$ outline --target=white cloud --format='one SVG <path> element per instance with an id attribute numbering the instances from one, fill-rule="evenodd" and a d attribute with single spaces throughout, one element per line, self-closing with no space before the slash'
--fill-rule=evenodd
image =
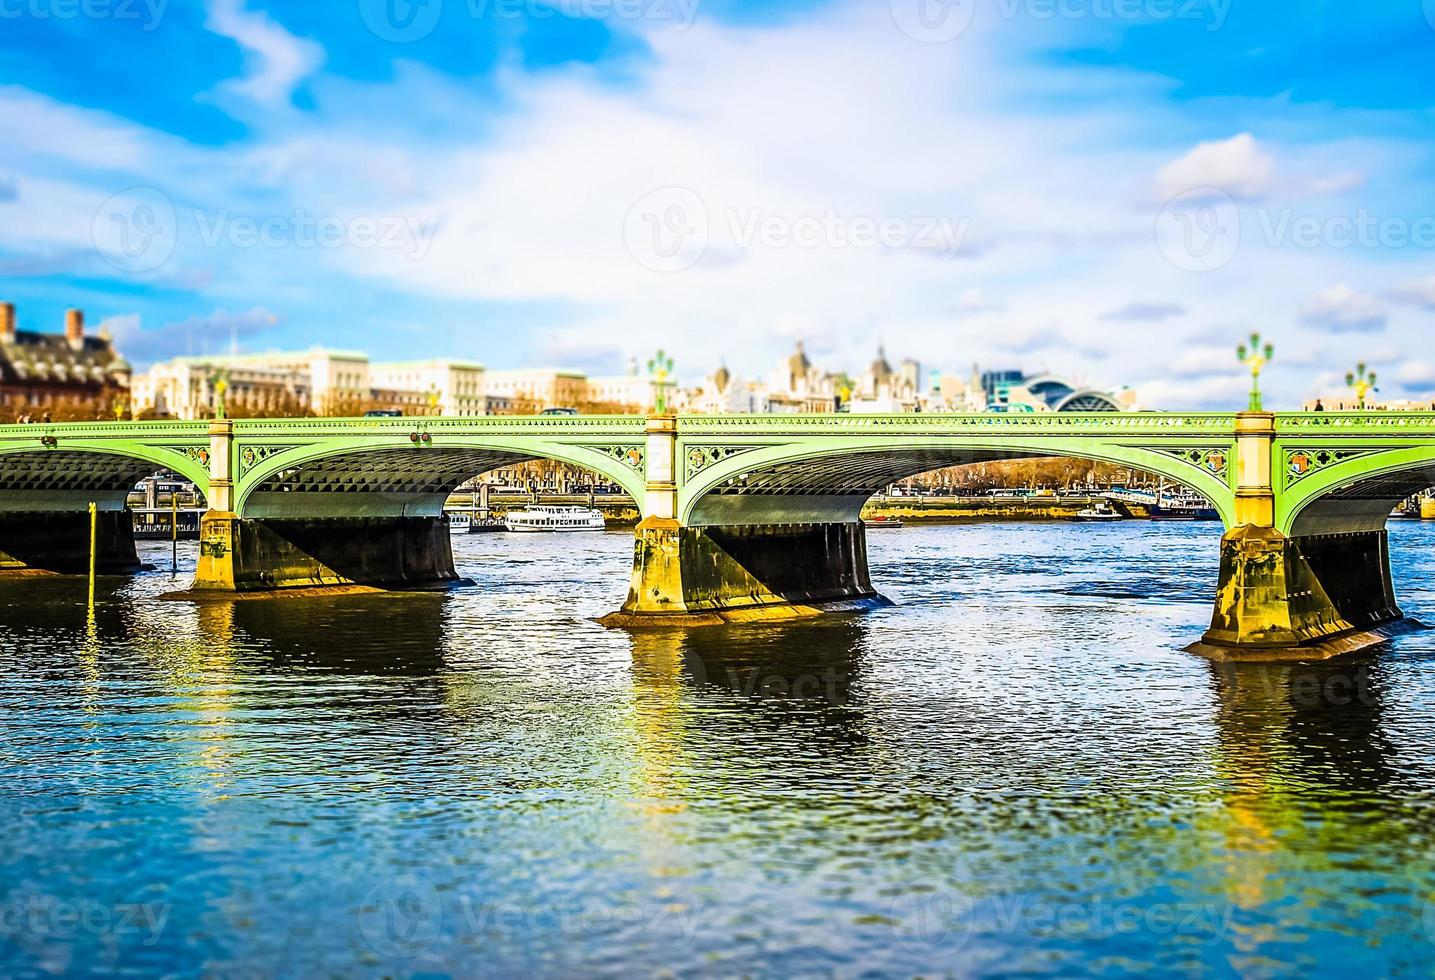
<path id="1" fill-rule="evenodd" d="M 1183 316 L 1187 309 L 1180 303 L 1146 302 L 1131 302 L 1102 314 L 1100 319 L 1121 322 L 1146 322 L 1159 321 L 1170 318 Z"/>
<path id="2" fill-rule="evenodd" d="M 1239 196 L 1293 193 L 1275 160 L 1298 159 L 1314 173 L 1337 173 L 1355 158 L 1396 191 L 1417 154 L 1374 140 L 1329 144 L 1310 137 L 1295 151 L 1249 133 L 1213 144 L 1151 147 L 1151 135 L 1175 130 L 1182 117 L 1153 79 L 1037 66 L 1011 49 L 1020 32 L 969 30 L 959 47 L 915 44 L 892 28 L 885 5 L 852 4 L 762 29 L 701 20 L 684 33 L 637 25 L 653 49 L 618 86 L 600 83 L 589 66 L 500 72 L 484 94 L 425 69 L 403 66 L 381 84 L 315 76 L 316 114 L 255 113 L 247 141 L 214 150 L 13 90 L 0 89 L 0 121 L 15 112 L 17 145 L 0 145 L 0 167 L 13 171 L 25 208 L 0 203 L 0 246 L 20 257 L 91 252 L 90 222 L 101 201 L 130 185 L 158 185 L 184 217 L 195 207 L 244 215 L 401 216 L 442 221 L 426 257 L 380 248 L 201 248 L 183 231 L 165 274 L 203 284 L 204 309 L 320 305 L 349 286 L 412 297 L 413 322 L 434 299 L 486 304 L 457 352 L 498 368 L 556 358 L 608 363 L 665 346 L 688 377 L 708 372 L 722 359 L 746 377 L 766 373 L 800 335 L 822 368 L 858 370 L 884 338 L 891 358 L 918 355 L 927 367 L 966 374 L 972 362 L 1150 382 L 1142 400 L 1163 407 L 1244 404 L 1243 380 L 1232 350 L 1247 326 L 1209 344 L 1222 349 L 1172 360 L 1186 341 L 1166 324 L 1135 323 L 1127 296 L 1156 297 L 1192 322 L 1265 326 L 1308 295 L 1354 277 L 1354 255 L 1245 246 L 1228 266 L 1200 276 L 1166 262 L 1153 239 L 1152 175 L 1227 184 Z M 965 257 L 950 261 L 918 248 L 739 245 L 733 224 L 753 214 L 789 223 L 810 217 L 967 221 Z M 625 219 L 635 200 L 670 185 L 692 188 L 702 199 L 711 232 L 702 260 L 681 273 L 656 273 L 635 260 L 624 240 Z M 248 98 L 282 108 L 323 54 L 232 0 L 215 0 L 213 22 L 252 54 L 241 88 Z M 112 171 L 96 177 L 76 150 L 57 168 L 33 152 L 42 109 L 68 132 L 97 134 Z M 1013 110 L 1009 95 L 1069 94 L 1088 84 L 1123 97 L 1091 110 L 1068 100 L 1059 113 Z M 367 337 L 317 316 L 293 336 L 395 353 L 395 329 Z M 1323 334 L 1308 329 L 1297 344 L 1278 339 L 1277 365 L 1294 366 Z M 183 330 L 168 335 L 176 354 L 197 343 Z M 1288 382 L 1278 370 L 1269 378 L 1273 404 Z M 517 306 L 523 322 L 558 325 L 513 327 L 504 310 Z M 148 350 L 158 350 L 158 331 L 141 331 Z"/>
<path id="3" fill-rule="evenodd" d="M 1170 369 L 1175 375 L 1184 378 L 1197 378 L 1215 375 L 1230 375 L 1243 370 L 1237 360 L 1233 346 L 1195 346 L 1181 348 L 1181 353 L 1171 362 Z"/>
<path id="4" fill-rule="evenodd" d="M 1157 189 L 1162 198 L 1169 199 L 1196 189 L 1216 188 L 1233 197 L 1251 199 L 1262 197 L 1272 188 L 1275 180 L 1275 162 L 1273 156 L 1261 147 L 1252 134 L 1247 132 L 1226 140 L 1202 142 L 1183 156 L 1161 168 L 1157 174 Z"/>
<path id="5" fill-rule="evenodd" d="M 1341 284 L 1319 292 L 1301 310 L 1301 319 L 1306 325 L 1320 327 L 1335 333 L 1356 332 L 1373 332 L 1383 330 L 1387 322 L 1387 311 L 1376 297 L 1356 292 L 1349 285 Z"/>
<path id="6" fill-rule="evenodd" d="M 1435 310 L 1435 275 L 1421 279 L 1413 280 L 1403 284 L 1390 292 L 1390 298 L 1394 301 L 1411 305 L 1427 310 Z"/>
<path id="7" fill-rule="evenodd" d="M 1308 187 L 1309 193 L 1316 196 L 1335 195 L 1346 193 L 1364 188 L 1367 182 L 1367 175 L 1360 171 L 1344 171 L 1311 178 Z"/>
<path id="8" fill-rule="evenodd" d="M 141 329 L 141 316 L 137 313 L 110 315 L 101 320 L 98 329 L 106 331 L 112 336 L 118 346 L 122 346 L 133 340 L 139 333 Z"/>
<path id="9" fill-rule="evenodd" d="M 1249 390 L 1249 378 L 1239 373 L 1228 375 L 1186 380 L 1155 379 L 1135 385 L 1139 403 L 1144 407 L 1156 409 L 1219 409 L 1243 405 Z"/>
<path id="10" fill-rule="evenodd" d="M 143 170 L 154 163 L 149 134 L 142 128 L 99 112 L 67 105 L 17 86 L 0 86 L 0 128 L 5 134 L 3 152 L 16 157 L 16 166 L 27 169 L 38 161 L 57 161 L 92 166 L 98 161 L 115 170 Z"/>
<path id="11" fill-rule="evenodd" d="M 1407 388 L 1419 388 L 1435 385 L 1435 364 L 1428 361 L 1407 361 L 1398 368 L 1395 375 L 1397 381 Z"/>
<path id="12" fill-rule="evenodd" d="M 149 329 L 144 328 L 139 314 L 119 314 L 105 318 L 100 325 L 110 331 L 118 348 L 141 368 L 151 362 L 181 355 L 218 354 L 227 351 L 231 344 L 241 345 L 263 335 L 279 325 L 282 318 L 261 306 L 249 310 L 235 313 L 220 309 L 203 316 L 196 315 L 180 321 Z"/>
<path id="13" fill-rule="evenodd" d="M 981 288 L 967 288 L 961 293 L 954 308 L 954 312 L 970 314 L 992 312 L 999 311 L 1005 309 L 1005 304 L 998 301 L 989 300 Z"/>
<path id="14" fill-rule="evenodd" d="M 276 106 L 288 103 L 297 85 L 320 67 L 325 59 L 323 49 L 315 42 L 295 37 L 264 13 L 245 9 L 245 0 L 210 0 L 206 28 L 212 32 L 235 41 L 245 51 L 246 77 L 225 83 L 224 88 L 234 91 L 261 105 Z"/>

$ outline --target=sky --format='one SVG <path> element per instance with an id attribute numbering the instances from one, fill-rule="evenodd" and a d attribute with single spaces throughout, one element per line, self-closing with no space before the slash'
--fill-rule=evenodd
<path id="1" fill-rule="evenodd" d="M 137 367 L 178 355 L 327 346 L 367 351 L 378 360 L 460 356 L 495 369 L 557 365 L 610 375 L 664 347 L 689 383 L 724 363 L 741 378 L 762 376 L 801 339 L 817 365 L 860 372 L 877 351 L 966 377 L 973 366 L 1055 372 L 1095 386 L 1134 386 L 1148 408 L 1241 408 L 1248 383 L 1233 347 L 1254 330 L 1276 346 L 1264 383 L 1273 407 L 1342 394 L 1343 376 L 1361 360 L 1377 372 L 1384 398 L 1435 398 L 1435 0 L 792 0 L 349 0 L 302 4 L 244 0 L 0 0 L 0 298 L 16 303 L 22 328 L 59 330 L 69 306 L 108 328 Z"/>

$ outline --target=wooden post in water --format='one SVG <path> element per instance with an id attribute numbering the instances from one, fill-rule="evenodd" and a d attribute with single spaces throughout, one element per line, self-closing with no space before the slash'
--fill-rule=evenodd
<path id="1" fill-rule="evenodd" d="M 97 545 L 97 534 L 98 512 L 96 502 L 89 503 L 90 529 L 89 565 L 88 578 L 88 602 L 90 610 L 94 610 L 96 595 Z"/>
<path id="2" fill-rule="evenodd" d="M 172 508 L 171 525 L 172 547 L 172 577 L 177 574 L 177 517 L 178 509 L 177 505 L 178 493 L 172 490 Z"/>

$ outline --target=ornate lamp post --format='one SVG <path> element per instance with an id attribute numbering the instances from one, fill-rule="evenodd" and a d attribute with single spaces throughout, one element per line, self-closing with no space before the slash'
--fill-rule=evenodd
<path id="1" fill-rule="evenodd" d="M 218 374 L 214 383 L 214 418 L 223 420 L 226 416 L 225 396 L 229 387 L 228 370 L 221 370 Z"/>
<path id="2" fill-rule="evenodd" d="M 1252 378 L 1252 385 L 1249 402 L 1248 412 L 1262 412 L 1262 401 L 1259 386 L 1259 377 L 1262 370 L 1273 358 L 1273 344 L 1263 343 L 1259 333 L 1253 332 L 1250 337 L 1249 344 L 1238 345 L 1236 352 L 1239 361 L 1250 369 Z"/>
<path id="3" fill-rule="evenodd" d="M 1362 362 L 1357 364 L 1356 371 L 1346 373 L 1346 385 L 1354 389 L 1356 393 L 1360 409 L 1364 410 L 1366 406 L 1366 399 L 1369 392 L 1377 390 L 1376 385 L 1376 375 L 1374 371 L 1367 372 L 1367 365 Z"/>
<path id="4" fill-rule="evenodd" d="M 673 385 L 669 379 L 674 367 L 674 361 L 660 348 L 655 356 L 648 362 L 648 370 L 655 389 L 655 415 L 665 415 L 667 410 L 666 390 Z"/>

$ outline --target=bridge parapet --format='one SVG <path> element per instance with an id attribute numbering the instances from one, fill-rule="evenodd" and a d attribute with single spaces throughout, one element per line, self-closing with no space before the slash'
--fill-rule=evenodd
<path id="1" fill-rule="evenodd" d="M 208 422 L 204 420 L 144 420 L 140 421 L 104 421 L 13 423 L 0 424 L 0 439 L 6 440 L 38 438 L 44 435 L 64 436 L 68 438 L 168 439 L 201 437 L 207 432 Z"/>
<path id="2" fill-rule="evenodd" d="M 1431 435 L 1435 435 L 1435 412 L 1380 411 L 1376 412 L 1328 412 L 1279 413 L 1275 415 L 1277 433 L 1281 435 L 1294 434 L 1310 434 L 1314 432 L 1331 432 L 1346 434 L 1404 432 Z"/>
<path id="3" fill-rule="evenodd" d="M 698 435 L 719 432 L 837 432 L 930 431 L 991 433 L 995 432 L 1072 434 L 1090 432 L 1171 434 L 1190 433 L 1235 433 L 1236 413 L 1052 413 L 1038 413 L 910 413 L 875 415 L 836 413 L 777 415 L 736 414 L 720 415 L 679 415 L 680 430 Z"/>
<path id="4" fill-rule="evenodd" d="M 376 434 L 394 435 L 420 431 L 461 435 L 484 433 L 507 435 L 521 434 L 554 438 L 600 435 L 642 435 L 646 426 L 646 418 L 638 415 L 618 416 L 414 416 L 349 418 L 233 419 L 236 437 L 299 434 L 319 437 Z"/>

